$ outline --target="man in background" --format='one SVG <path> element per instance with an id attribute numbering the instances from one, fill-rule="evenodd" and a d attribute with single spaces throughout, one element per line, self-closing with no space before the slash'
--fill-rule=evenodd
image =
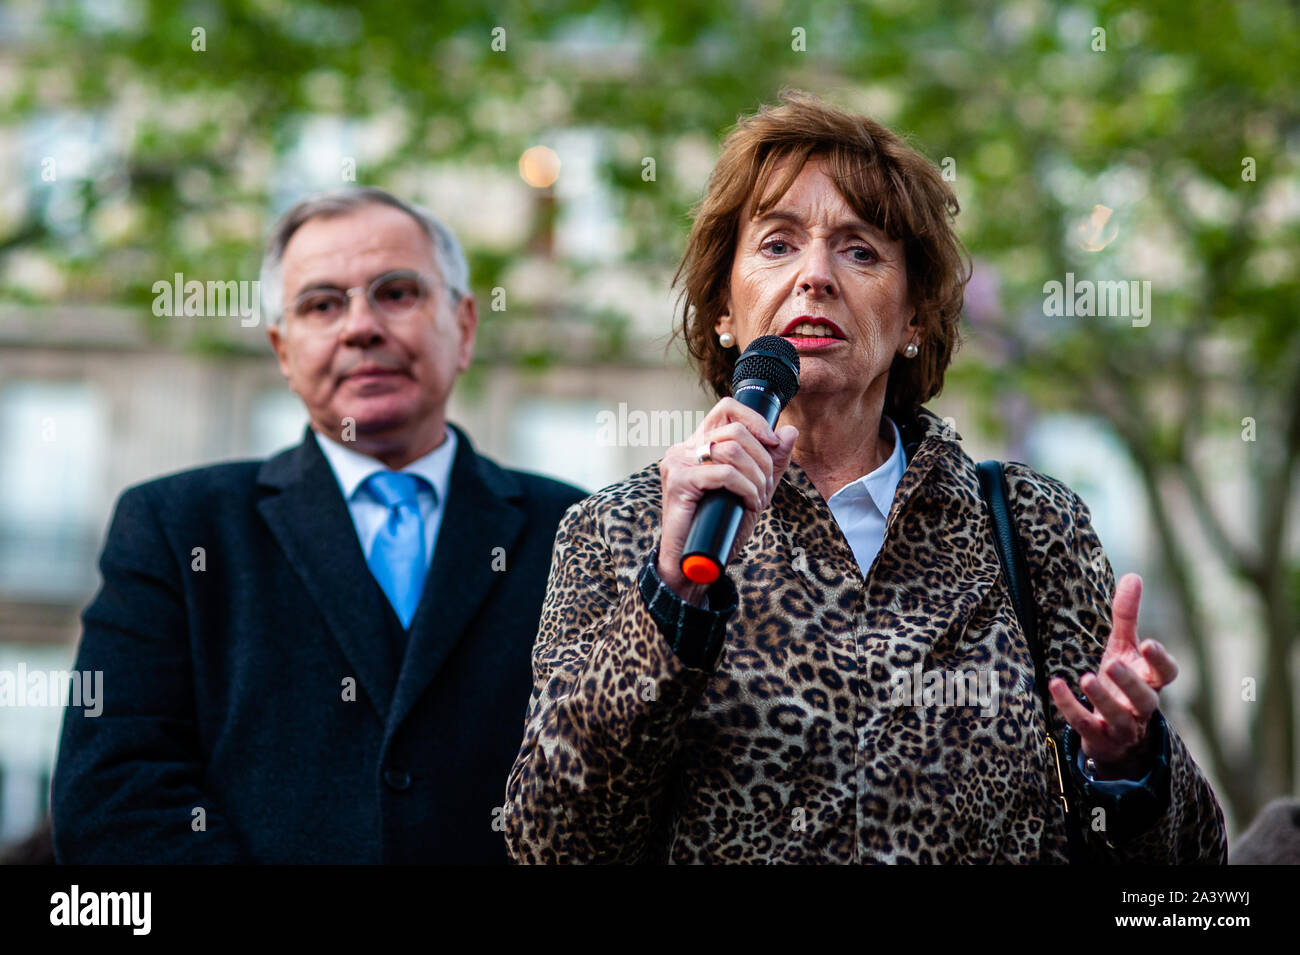
<path id="1" fill-rule="evenodd" d="M 425 212 L 375 188 L 353 188 L 310 198 L 291 208 L 275 226 L 263 264 L 261 284 L 269 337 L 284 375 L 311 420 L 302 443 L 268 460 L 221 464 L 166 477 L 127 490 L 119 500 L 101 559 L 102 587 L 85 613 L 76 669 L 104 672 L 102 715 L 67 709 L 52 790 L 53 836 L 57 858 L 64 863 L 487 863 L 507 861 L 499 809 L 531 687 L 530 662 L 557 524 L 584 492 L 557 481 L 500 467 L 476 452 L 465 433 L 445 420 L 453 383 L 471 362 L 478 319 L 464 257 L 452 233 Z"/>

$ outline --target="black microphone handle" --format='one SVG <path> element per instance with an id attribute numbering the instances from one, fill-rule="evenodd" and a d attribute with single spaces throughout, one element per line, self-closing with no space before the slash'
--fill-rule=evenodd
<path id="1" fill-rule="evenodd" d="M 744 504 L 733 492 L 723 489 L 715 489 L 705 493 L 698 504 L 684 548 L 682 557 L 684 574 L 686 559 L 693 556 L 707 557 L 715 566 L 720 575 L 733 547 L 744 512 Z M 774 428 L 781 411 L 780 399 L 772 392 L 770 383 L 759 379 L 749 379 L 739 383 L 734 390 L 736 400 L 760 414 Z"/>

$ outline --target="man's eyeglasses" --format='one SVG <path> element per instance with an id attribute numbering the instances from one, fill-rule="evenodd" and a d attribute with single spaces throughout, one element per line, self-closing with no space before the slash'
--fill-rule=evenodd
<path id="1" fill-rule="evenodd" d="M 364 292 L 368 303 L 375 312 L 391 318 L 401 317 L 423 306 L 432 295 L 433 283 L 415 271 L 399 270 L 382 274 L 371 281 L 369 285 L 343 289 L 335 287 L 317 287 L 306 290 L 294 300 L 292 309 L 295 316 L 315 322 L 327 323 L 346 315 L 353 295 Z"/>

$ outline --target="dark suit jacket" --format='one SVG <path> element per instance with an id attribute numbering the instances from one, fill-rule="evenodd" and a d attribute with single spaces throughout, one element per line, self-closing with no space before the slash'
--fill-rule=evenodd
<path id="1" fill-rule="evenodd" d="M 103 711 L 97 718 L 68 707 L 52 789 L 55 849 L 62 863 L 293 863 L 506 862 L 501 813 L 506 780 L 519 747 L 531 683 L 530 654 L 538 625 L 556 528 L 565 510 L 585 493 L 554 480 L 502 468 L 477 453 L 459 428 L 459 443 L 433 561 L 408 637 L 369 570 L 333 471 L 313 438 L 268 460 L 217 465 L 158 479 L 123 493 L 101 559 L 102 587 L 84 614 L 77 669 L 103 672 Z M 399 671 L 395 655 L 410 640 Z"/>

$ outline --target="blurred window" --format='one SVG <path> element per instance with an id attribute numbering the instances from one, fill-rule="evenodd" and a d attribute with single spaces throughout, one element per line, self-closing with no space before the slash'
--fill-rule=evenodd
<path id="1" fill-rule="evenodd" d="M 107 412 L 99 393 L 81 382 L 17 381 L 0 388 L 0 424 L 7 448 L 0 458 L 0 590 L 10 597 L 57 602 L 84 596 L 93 588 L 96 551 L 102 532 L 98 503 L 107 460 Z"/>
<path id="2" fill-rule="evenodd" d="M 249 426 L 249 453 L 256 457 L 266 457 L 299 443 L 309 419 L 299 398 L 286 387 L 262 392 L 253 401 Z"/>
<path id="3" fill-rule="evenodd" d="M 546 398 L 530 398 L 512 411 L 509 441 L 510 466 L 565 480 L 587 490 L 594 490 L 625 477 L 617 448 L 601 446 L 598 442 L 598 415 L 602 407 L 595 401 Z"/>

